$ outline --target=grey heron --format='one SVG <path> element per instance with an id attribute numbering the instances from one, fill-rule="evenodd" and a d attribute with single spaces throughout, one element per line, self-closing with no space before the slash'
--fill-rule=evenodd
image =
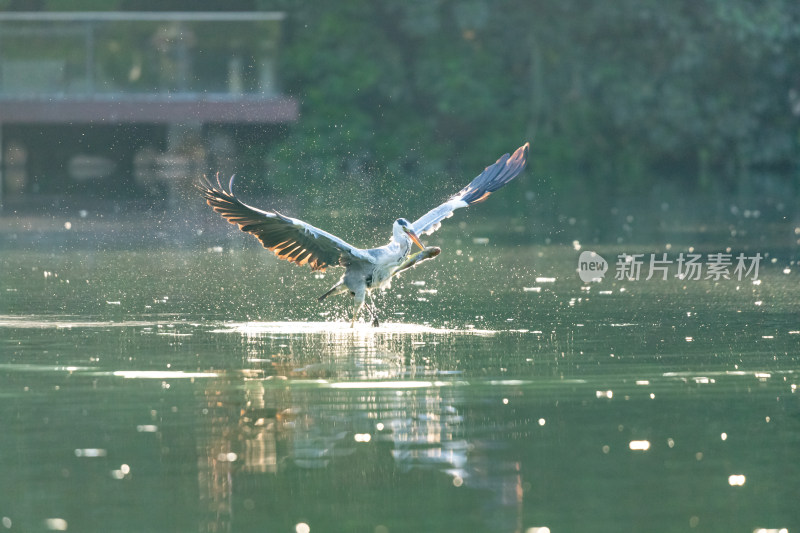
<path id="1" fill-rule="evenodd" d="M 217 174 L 216 185 L 204 178 L 197 186 L 210 207 L 242 231 L 254 235 L 264 247 L 275 253 L 278 258 L 300 265 L 308 265 L 313 271 L 324 271 L 329 266 L 345 267 L 344 275 L 332 288 L 319 298 L 319 302 L 332 295 L 347 293 L 354 297 L 353 327 L 369 293 L 374 289 L 387 289 L 395 275 L 439 254 L 440 248 L 425 247 L 419 239 L 419 235 L 429 235 L 439 228 L 443 220 L 451 216 L 455 210 L 480 202 L 519 175 L 526 165 L 529 147 L 527 142 L 511 155 L 505 154 L 476 177 L 466 186 L 443 203 L 413 222 L 400 218 L 394 221 L 391 238 L 388 244 L 376 248 L 360 249 L 331 234 L 301 220 L 283 215 L 275 210 L 262 210 L 245 204 L 234 195 L 232 177 L 227 189 L 221 184 Z M 376 327 L 378 320 L 374 302 L 366 305 Z M 412 254 L 412 245 L 418 246 L 420 251 Z"/>

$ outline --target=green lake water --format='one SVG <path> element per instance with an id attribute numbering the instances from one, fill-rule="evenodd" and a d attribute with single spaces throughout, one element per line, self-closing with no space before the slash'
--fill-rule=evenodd
<path id="1" fill-rule="evenodd" d="M 315 302 L 339 277 L 334 268 L 323 276 L 278 262 L 249 240 L 219 247 L 158 247 L 128 251 L 0 251 L 0 531 L 162 532 L 547 532 L 800 531 L 800 270 L 789 253 L 765 249 L 758 279 L 679 280 L 671 269 L 669 279 L 614 280 L 614 262 L 621 251 L 664 252 L 663 246 L 594 249 L 613 264 L 602 283 L 582 283 L 576 272 L 579 251 L 568 245 L 517 245 L 470 239 L 454 244 L 446 234 L 429 242 L 443 247 L 441 256 L 407 273 L 376 301 L 385 321 L 378 329 L 362 323 L 350 331 L 348 299 Z M 690 248 L 673 245 L 668 252 L 673 259 Z"/>

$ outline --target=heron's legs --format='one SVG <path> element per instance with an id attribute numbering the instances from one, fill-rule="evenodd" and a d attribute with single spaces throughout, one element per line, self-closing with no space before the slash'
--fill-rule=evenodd
<path id="1" fill-rule="evenodd" d="M 372 317 L 372 323 L 373 327 L 379 327 L 380 323 L 378 317 L 378 311 L 376 306 L 374 302 L 374 298 L 371 292 L 370 295 L 370 302 L 367 307 Z"/>
<path id="2" fill-rule="evenodd" d="M 353 318 L 351 322 L 351 328 L 354 328 L 355 323 L 359 312 L 365 303 L 365 293 L 366 291 L 362 289 L 354 294 L 354 309 Z"/>

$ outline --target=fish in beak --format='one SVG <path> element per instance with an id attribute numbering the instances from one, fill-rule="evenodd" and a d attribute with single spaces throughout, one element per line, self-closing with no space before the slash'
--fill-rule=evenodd
<path id="1" fill-rule="evenodd" d="M 403 226 L 403 229 L 409 237 L 421 250 L 425 250 L 424 246 L 419 239 L 415 232 L 407 227 Z"/>
<path id="2" fill-rule="evenodd" d="M 437 256 L 442 250 L 438 247 L 429 247 L 409 256 L 403 263 L 401 263 L 393 273 L 393 275 L 399 274 L 403 271 L 415 266 L 424 261 Z"/>

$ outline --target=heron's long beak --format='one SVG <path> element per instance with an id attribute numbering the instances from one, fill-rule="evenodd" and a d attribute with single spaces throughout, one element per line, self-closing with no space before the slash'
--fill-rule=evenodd
<path id="1" fill-rule="evenodd" d="M 410 238 L 421 250 L 425 249 L 424 245 L 421 242 L 416 234 L 411 230 L 405 227 L 404 226 L 404 230 Z"/>

